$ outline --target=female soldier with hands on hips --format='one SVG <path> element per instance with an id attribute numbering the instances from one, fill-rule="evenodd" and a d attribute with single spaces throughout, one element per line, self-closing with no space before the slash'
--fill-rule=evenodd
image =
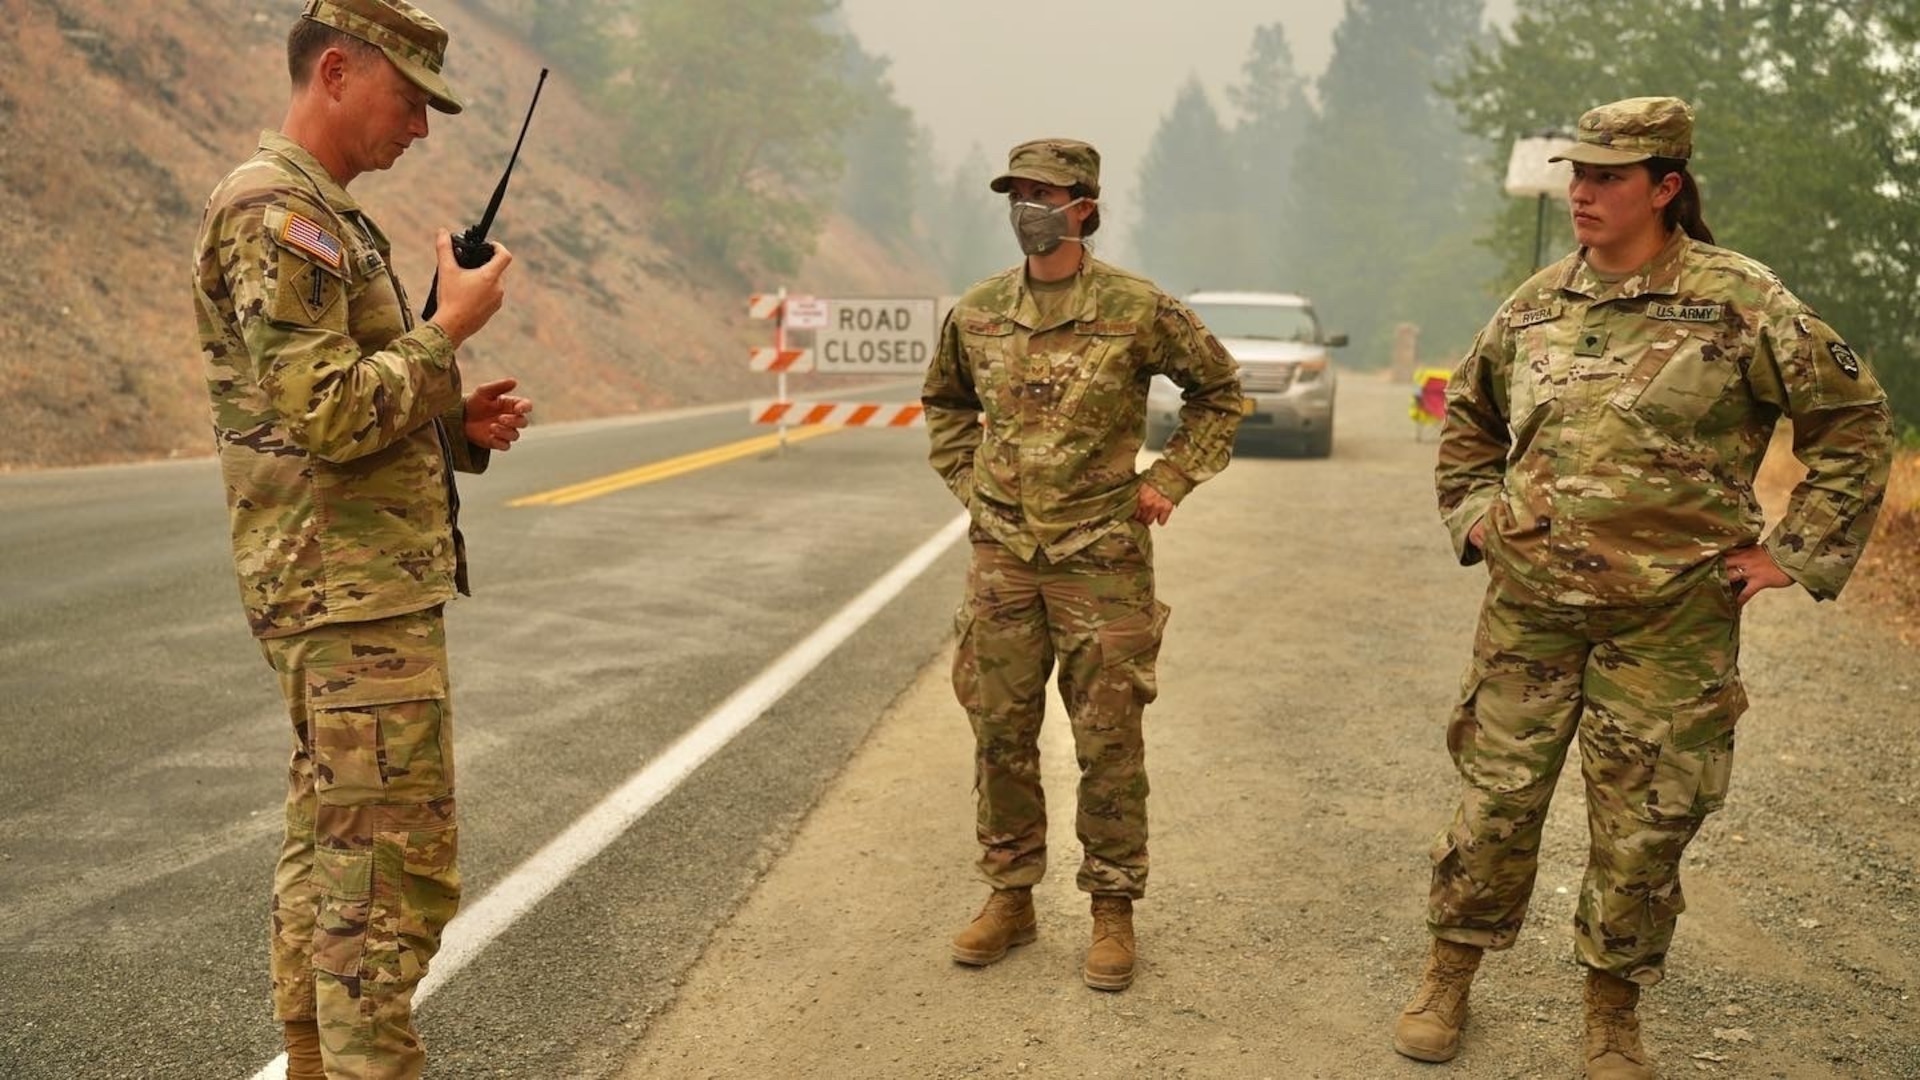
<path id="1" fill-rule="evenodd" d="M 1460 804 L 1434 846 L 1428 924 L 1435 940 L 1420 986 L 1395 1025 L 1394 1049 L 1417 1060 L 1447 1061 L 1457 1053 L 1471 982 L 1484 951 L 1512 945 L 1532 894 L 1546 809 L 1571 742 L 1578 736 L 1592 846 L 1575 916 L 1575 957 L 1586 969 L 1584 1063 L 1589 1080 L 1652 1077 L 1635 1012 L 1641 989 L 1659 982 L 1683 898 L 1677 871 L 1686 845 L 1728 793 L 1737 719 L 1748 704 L 1737 669 L 1740 610 L 1762 591 L 1797 584 L 1819 599 L 1835 598 L 1862 552 L 1885 489 L 1892 441 L 1890 414 L 1869 365 L 1765 266 L 1714 244 L 1690 173 L 1693 111 L 1677 98 L 1635 98 L 1594 108 L 1581 117 L 1576 144 L 1554 159 L 1571 161 L 1570 206 L 1579 250 L 1530 278 L 1496 312 L 1450 380 L 1436 479 L 1440 510 L 1463 566 L 1486 560 L 1491 575 L 1468 672 L 1446 738 L 1464 785 Z M 1782 520 L 1767 534 L 1752 486 L 1777 420 L 1791 418 L 1795 456 L 1808 467 Z"/>

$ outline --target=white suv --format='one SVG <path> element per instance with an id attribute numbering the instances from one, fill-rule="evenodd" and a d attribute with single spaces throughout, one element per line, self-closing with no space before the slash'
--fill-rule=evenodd
<path id="1" fill-rule="evenodd" d="M 1309 299 L 1286 293 L 1211 291 L 1192 294 L 1185 300 L 1238 363 L 1248 411 L 1240 427 L 1238 442 L 1297 442 L 1310 456 L 1327 457 L 1332 451 L 1336 372 L 1329 349 L 1347 345 L 1346 334 L 1324 335 Z M 1158 376 L 1150 389 L 1146 444 L 1153 449 L 1161 448 L 1177 423 L 1181 399 L 1178 386 Z"/>

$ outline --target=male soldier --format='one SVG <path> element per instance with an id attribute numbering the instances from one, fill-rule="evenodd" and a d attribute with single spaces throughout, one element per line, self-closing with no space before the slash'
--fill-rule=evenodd
<path id="1" fill-rule="evenodd" d="M 507 379 L 481 386 L 463 401 L 455 352 L 503 303 L 500 279 L 512 259 L 503 247 L 479 270 L 458 267 L 445 232 L 438 234 L 438 314 L 418 326 L 390 264 L 388 240 L 345 189 L 362 172 L 385 169 L 428 130 L 426 108 L 457 114 L 462 105 L 441 74 L 447 33 L 406 0 L 311 0 L 287 41 L 292 97 L 281 131 L 263 133 L 256 154 L 229 174 L 209 197 L 197 253 L 196 312 L 231 519 L 236 569 L 250 626 L 279 677 L 296 739 L 289 772 L 285 838 L 274 877 L 271 958 L 275 1013 L 284 1024 L 292 1080 L 419 1077 L 425 1055 L 410 1018 L 411 997 L 458 902 L 453 758 L 441 605 L 466 584 L 451 469 L 482 472 L 490 450 L 509 450 L 532 407 Z"/>
<path id="2" fill-rule="evenodd" d="M 1037 935 L 1030 890 L 1044 872 L 1046 819 L 1037 757 L 1045 684 L 1056 657 L 1081 769 L 1076 830 L 1085 850 L 1077 884 L 1092 895 L 1093 939 L 1083 971 L 1089 987 L 1124 990 L 1134 977 L 1133 899 L 1144 895 L 1148 866 L 1141 712 L 1155 697 L 1155 662 L 1168 609 L 1154 598 L 1149 524 L 1165 524 L 1179 500 L 1227 465 L 1242 409 L 1236 365 L 1192 312 L 1145 280 L 1090 258 L 1083 244 L 1098 229 L 1099 155 L 1083 141 L 1044 139 L 1017 145 L 990 190 L 1007 195 L 1024 263 L 975 285 L 959 300 L 946 322 L 923 389 L 934 467 L 971 513 L 973 554 L 959 625 L 953 682 L 975 732 L 979 869 L 994 890 L 979 914 L 952 942 L 956 962 L 989 965 Z M 1185 388 L 1180 428 L 1167 441 L 1164 458 L 1137 475 L 1149 382 L 1156 373 Z"/>

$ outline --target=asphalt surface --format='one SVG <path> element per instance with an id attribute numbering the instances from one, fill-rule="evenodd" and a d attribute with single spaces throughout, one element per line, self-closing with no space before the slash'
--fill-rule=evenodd
<path id="1" fill-rule="evenodd" d="M 220 481 L 210 460 L 0 476 L 0 972 L 0 1077 L 249 1077 L 280 1050 L 266 992 L 267 895 L 290 735 L 270 671 L 246 630 L 230 565 Z M 476 596 L 449 605 L 465 892 L 471 903 L 956 515 L 958 508 L 925 466 L 922 432 L 853 430 L 565 507 L 508 507 L 518 497 L 758 435 L 741 408 L 661 419 L 533 428 L 518 448 L 461 485 Z M 618 1070 L 626 1037 L 674 998 L 679 977 L 785 844 L 799 820 L 895 695 L 946 642 L 965 559 L 957 544 L 736 740 L 486 949 L 419 1010 L 435 1076 L 585 1076 Z"/>

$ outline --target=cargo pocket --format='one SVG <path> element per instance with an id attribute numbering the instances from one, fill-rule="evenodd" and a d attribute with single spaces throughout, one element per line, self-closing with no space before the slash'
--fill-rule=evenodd
<path id="1" fill-rule="evenodd" d="M 372 660 L 307 669 L 307 696 L 317 796 L 323 804 L 339 806 L 429 802 L 451 795 L 454 777 L 444 732 L 447 693 L 445 673 L 435 660 L 388 656 Z"/>
<path id="2" fill-rule="evenodd" d="M 1103 677 L 1117 674 L 1124 677 L 1141 705 L 1149 704 L 1157 698 L 1157 658 L 1170 608 L 1156 599 L 1151 607 L 1128 615 L 1099 627 L 1096 632 L 1100 649 Z"/>
<path id="3" fill-rule="evenodd" d="M 386 986 L 411 986 L 424 976 L 428 961 L 437 950 L 443 929 L 457 909 L 461 890 L 457 867 L 457 824 L 451 822 L 431 828 L 376 833 L 370 848 L 358 850 L 316 849 L 313 881 L 318 901 L 312 952 L 314 968 L 355 982 L 354 994 L 376 1004 Z"/>
<path id="4" fill-rule="evenodd" d="M 382 999 L 382 988 L 415 985 L 425 974 L 429 960 L 437 952 L 442 931 L 457 909 L 461 886 L 456 869 L 458 826 L 451 822 L 438 828 L 376 833 L 371 859 L 372 880 L 361 971 L 370 999 Z"/>
<path id="5" fill-rule="evenodd" d="M 1716 403 L 1736 372 L 1736 364 L 1716 344 L 1708 331 L 1694 329 L 1685 324 L 1673 324 L 1644 346 L 1644 351 L 1609 399 L 1612 405 L 1623 412 L 1642 415 L 1654 422 L 1699 419 Z"/>
<path id="6" fill-rule="evenodd" d="M 371 916 L 373 854 L 367 850 L 342 850 L 320 847 L 315 850 L 312 880 L 317 905 L 312 944 L 312 962 L 315 969 L 346 979 L 357 979 L 361 976 L 367 932 Z"/>
<path id="7" fill-rule="evenodd" d="M 1446 744 L 1451 758 L 1462 775 L 1471 780 L 1469 768 L 1478 734 L 1477 696 L 1485 675 L 1477 664 L 1471 664 L 1463 675 L 1453 711 L 1446 730 Z"/>
<path id="8" fill-rule="evenodd" d="M 1662 742 L 1649 782 L 1644 815 L 1650 821 L 1695 821 L 1723 807 L 1729 787 L 1734 746 L 1735 724 L 1747 705 L 1744 688 L 1736 677 L 1704 694 L 1700 700 L 1676 710 L 1667 738 Z"/>
<path id="9" fill-rule="evenodd" d="M 1493 934 L 1490 944 L 1499 947 L 1511 942 L 1516 928 L 1502 925 L 1498 913 L 1505 906 L 1490 883 L 1484 844 L 1479 864 L 1470 861 L 1476 850 L 1471 829 L 1457 814 L 1455 820 L 1436 836 L 1427 851 L 1431 867 L 1427 919 L 1430 927 L 1438 928 L 1487 930 Z"/>
<path id="10" fill-rule="evenodd" d="M 1101 324 L 1083 324 L 1076 328 L 1075 352 L 1078 358 L 1070 369 L 1056 375 L 1065 382 L 1066 388 L 1059 405 L 1060 414 L 1069 418 L 1076 416 L 1090 393 L 1098 400 L 1121 400 L 1133 382 L 1133 365 L 1129 359 L 1133 341 L 1131 327 L 1122 333 L 1113 333 Z"/>
<path id="11" fill-rule="evenodd" d="M 1542 698 L 1538 704 L 1523 704 L 1525 689 L 1516 690 L 1509 679 L 1495 679 L 1503 671 L 1487 667 L 1484 660 L 1476 659 L 1463 677 L 1457 703 L 1446 729 L 1447 748 L 1460 776 L 1481 797 L 1507 805 L 1530 804 L 1543 789 L 1550 791 L 1559 771 L 1562 756 L 1549 702 Z M 1489 702 L 1495 706 L 1491 720 L 1486 715 Z"/>
<path id="12" fill-rule="evenodd" d="M 1466 862 L 1465 853 L 1470 849 L 1473 838 L 1471 828 L 1457 814 L 1453 821 L 1436 835 L 1428 847 L 1428 858 L 1436 874 L 1432 883 L 1435 905 L 1455 914 L 1470 908 L 1474 899 L 1484 894 L 1485 886 L 1475 878 Z"/>
<path id="13" fill-rule="evenodd" d="M 1016 326 L 1009 320 L 980 320 L 963 323 L 961 343 L 966 365 L 974 383 L 979 401 L 985 406 L 988 417 L 1017 413 L 1019 403 L 1015 394 L 1016 383 L 1010 370 L 1012 359 L 1012 337 Z"/>
<path id="14" fill-rule="evenodd" d="M 954 614 L 954 628 L 956 640 L 952 672 L 952 681 L 957 701 L 970 714 L 980 709 L 980 684 L 973 632 L 975 618 L 964 603 Z"/>

